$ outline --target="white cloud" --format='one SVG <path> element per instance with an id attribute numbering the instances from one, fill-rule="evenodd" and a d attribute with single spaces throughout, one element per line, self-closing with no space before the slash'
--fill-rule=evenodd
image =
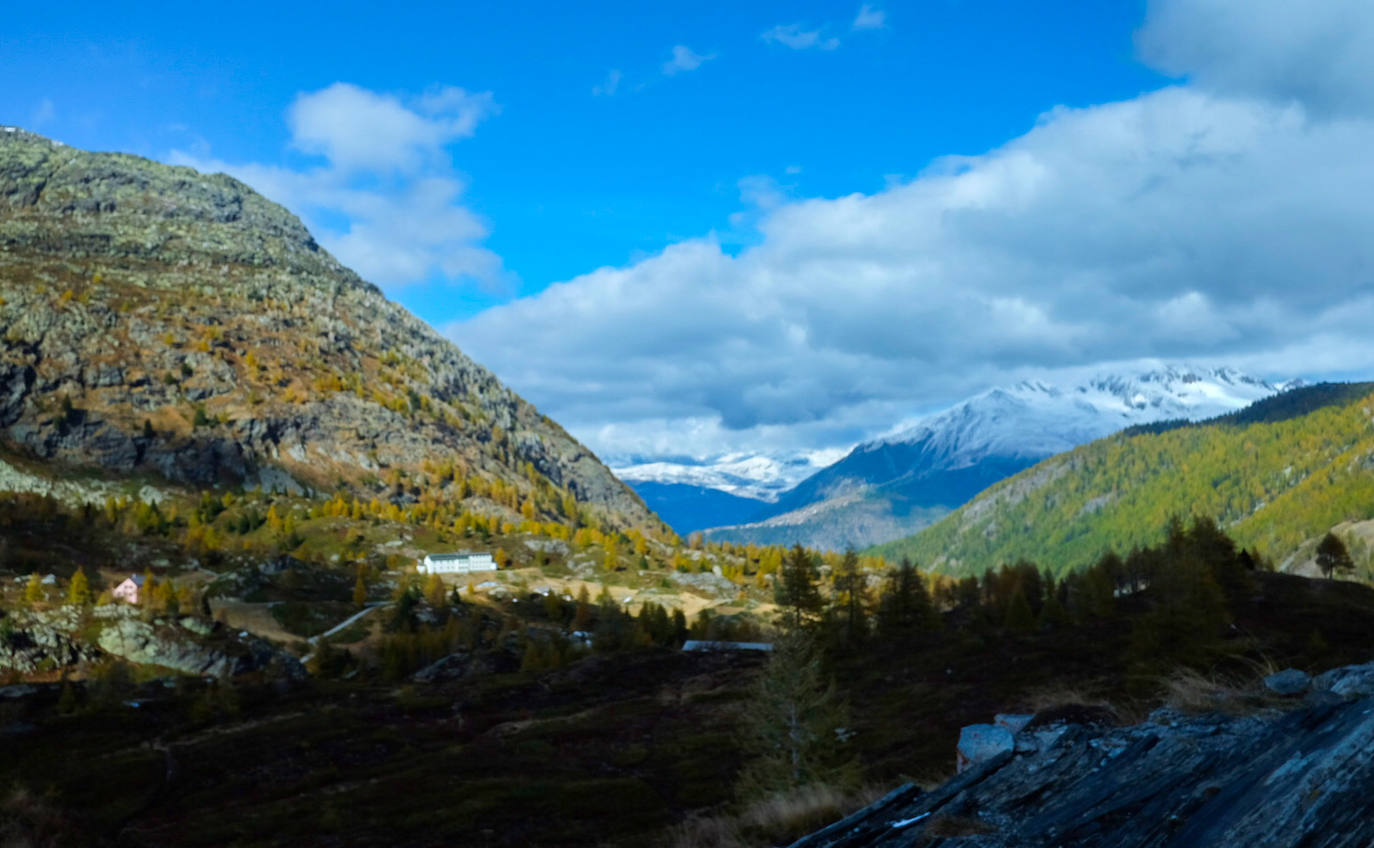
<path id="1" fill-rule="evenodd" d="M 672 76 L 678 73 L 696 70 L 705 62 L 715 58 L 715 54 L 699 54 L 684 45 L 677 45 L 672 48 L 670 59 L 661 66 L 662 74 Z"/>
<path id="2" fill-rule="evenodd" d="M 1168 73 L 1191 76 L 1197 84 L 1218 92 L 1296 100 L 1318 114 L 1374 112 L 1374 3 L 1364 0 L 1151 0 L 1147 20 L 1136 38 L 1143 56 Z"/>
<path id="3" fill-rule="evenodd" d="M 1314 117 L 1298 106 L 1173 87 L 1115 104 L 1048 111 L 1031 131 L 982 156 L 942 159 L 919 176 L 875 193 L 791 201 L 764 179 L 741 182 L 742 197 L 758 209 L 756 245 L 730 256 L 712 235 L 686 241 L 625 267 L 600 269 L 476 316 L 449 329 L 458 343 L 601 452 L 645 455 L 677 444 L 679 453 L 826 445 L 864 437 L 913 412 L 947 403 L 995 383 L 1109 361 L 1162 358 L 1238 364 L 1281 376 L 1374 367 L 1374 240 L 1373 121 Z"/>
<path id="4" fill-rule="evenodd" d="M 886 27 L 886 16 L 883 10 L 873 8 L 870 4 L 865 3 L 861 7 L 851 25 L 851 30 L 858 31 L 882 29 Z"/>
<path id="5" fill-rule="evenodd" d="M 616 94 L 623 77 L 622 72 L 618 69 L 612 69 L 608 73 L 604 81 L 592 88 L 592 92 L 593 96 L 612 96 Z"/>
<path id="6" fill-rule="evenodd" d="M 491 93 L 470 94 L 460 88 L 448 87 L 431 91 L 408 106 L 394 96 L 372 92 L 347 83 L 336 83 L 320 91 L 298 95 L 287 116 L 293 145 L 304 152 L 321 155 L 341 171 L 414 172 L 442 154 L 443 145 L 472 135 L 477 124 L 495 111 Z"/>
<path id="7" fill-rule="evenodd" d="M 761 34 L 761 38 L 766 42 L 779 44 L 794 50 L 815 48 L 827 51 L 836 49 L 841 45 L 838 38 L 824 36 L 822 30 L 807 30 L 799 23 L 774 26 Z"/>
<path id="8" fill-rule="evenodd" d="M 436 88 L 413 99 L 381 94 L 344 83 L 336 83 L 320 91 L 300 94 L 287 113 L 292 148 L 322 157 L 324 163 L 302 169 L 252 163 L 230 163 L 212 158 L 206 150 L 172 151 L 169 161 L 203 170 L 229 173 L 297 213 L 326 248 L 365 278 L 388 287 L 438 278 L 454 281 L 469 278 L 495 285 L 504 279 L 499 257 L 480 245 L 488 230 L 479 217 L 460 203 L 464 185 L 455 173 L 445 145 L 472 135 L 478 123 L 496 111 L 491 93 L 470 93 L 455 87 Z"/>

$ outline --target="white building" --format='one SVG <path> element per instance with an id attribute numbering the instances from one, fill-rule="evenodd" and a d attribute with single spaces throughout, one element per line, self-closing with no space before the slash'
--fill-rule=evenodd
<path id="1" fill-rule="evenodd" d="M 462 574 L 497 570 L 497 565 L 490 553 L 446 553 L 427 555 L 417 563 L 417 570 L 422 574 Z"/>

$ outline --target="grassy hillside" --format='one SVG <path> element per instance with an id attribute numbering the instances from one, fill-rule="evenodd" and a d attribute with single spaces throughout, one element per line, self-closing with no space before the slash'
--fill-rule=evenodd
<path id="1" fill-rule="evenodd" d="M 891 561 L 907 555 L 935 572 L 969 574 L 1027 557 L 1059 574 L 1090 563 L 1108 549 L 1123 550 L 1156 542 L 1170 515 L 1191 513 L 1213 517 L 1241 544 L 1281 564 L 1334 525 L 1374 517 L 1374 383 L 1307 386 L 1258 403 L 1246 411 L 1199 424 L 1149 428 L 1122 433 L 1058 455 L 992 487 L 942 521 L 914 536 L 872 549 Z M 1356 546 L 1356 564 L 1368 574 L 1372 565 L 1368 547 Z"/>

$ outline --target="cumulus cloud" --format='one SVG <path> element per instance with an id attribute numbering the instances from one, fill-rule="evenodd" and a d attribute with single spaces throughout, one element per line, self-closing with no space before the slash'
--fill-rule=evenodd
<path id="1" fill-rule="evenodd" d="M 1191 77 L 1197 84 L 1219 92 L 1298 101 L 1316 113 L 1374 113 L 1374 47 L 1374 5 L 1366 0 L 1315 0 L 1306 3 L 1289 0 L 1151 0 L 1146 23 L 1137 36 L 1142 56 L 1167 73 Z"/>
<path id="2" fill-rule="evenodd" d="M 827 51 L 837 49 L 840 45 L 839 38 L 824 36 L 821 29 L 809 30 L 799 23 L 774 26 L 762 33 L 761 37 L 765 42 L 779 44 L 794 50 L 801 50 L 814 48 Z"/>
<path id="3" fill-rule="evenodd" d="M 346 83 L 336 83 L 324 89 L 299 95 L 286 114 L 291 147 L 323 160 L 302 170 L 255 163 L 229 163 L 203 152 L 171 151 L 170 162 L 233 175 L 300 215 L 323 245 L 365 278 L 390 287 L 441 277 L 452 281 L 468 278 L 494 284 L 502 279 L 500 258 L 479 244 L 488 232 L 480 218 L 461 204 L 464 183 L 454 171 L 446 146 L 473 134 L 478 124 L 497 111 L 491 93 L 471 93 L 457 87 L 440 87 L 410 98 L 374 92 Z"/>
<path id="4" fill-rule="evenodd" d="M 707 61 L 716 58 L 715 54 L 699 54 L 684 45 L 675 45 L 671 51 L 671 58 L 662 65 L 662 73 L 667 76 L 672 76 L 682 72 L 694 71 Z"/>
<path id="5" fill-rule="evenodd" d="M 876 9 L 869 4 L 865 3 L 861 7 L 851 25 L 851 30 L 858 31 L 882 29 L 886 27 L 886 16 L 884 11 Z"/>
<path id="6" fill-rule="evenodd" d="M 449 329 L 455 340 L 601 451 L 620 456 L 670 444 L 748 447 L 815 446 L 869 435 L 911 412 L 947 403 L 997 382 L 1098 363 L 1155 358 L 1233 363 L 1284 376 L 1331 370 L 1333 349 L 1348 369 L 1374 366 L 1374 347 L 1366 329 L 1374 319 L 1374 217 L 1374 122 L 1313 117 L 1303 106 L 1173 86 L 1126 102 L 1050 111 L 1026 134 L 980 156 L 944 158 L 913 179 L 872 194 L 794 201 L 778 195 L 766 181 L 748 181 L 741 191 L 762 206 L 755 245 L 731 256 L 713 235 L 685 241 L 625 267 L 603 268 L 486 312 Z"/>

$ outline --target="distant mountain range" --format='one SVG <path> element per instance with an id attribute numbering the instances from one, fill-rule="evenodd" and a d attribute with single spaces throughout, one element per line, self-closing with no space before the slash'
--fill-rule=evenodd
<path id="1" fill-rule="evenodd" d="M 761 511 L 750 523 L 707 529 L 707 538 L 764 544 L 802 544 L 824 549 L 860 548 L 909 535 L 935 521 L 990 486 L 1046 458 L 1131 426 L 1170 420 L 1199 420 L 1234 411 L 1299 383 L 1273 384 L 1232 369 L 1171 364 L 1131 373 L 1102 373 L 1075 385 L 1058 385 L 1040 380 L 990 390 L 887 436 L 861 444 L 839 461 L 804 480 Z"/>
<path id="2" fill-rule="evenodd" d="M 767 515 L 771 505 L 800 482 L 843 456 L 843 450 L 819 450 L 810 452 L 734 453 L 703 458 L 677 457 L 646 460 L 635 457 L 609 459 L 613 472 L 636 491 L 653 510 L 681 535 L 715 526 L 748 522 Z"/>
<path id="3" fill-rule="evenodd" d="M 879 546 L 873 551 L 894 560 L 909 555 L 924 568 L 957 575 L 974 574 L 1024 557 L 1057 573 L 1090 564 L 1109 549 L 1124 555 L 1133 548 L 1158 543 L 1170 515 L 1212 517 L 1238 542 L 1285 570 L 1306 570 L 1317 541 L 1332 528 L 1344 537 L 1363 576 L 1368 577 L 1374 556 L 1374 383 L 1324 384 L 1296 388 L 1214 420 L 1141 425 L 1052 457 L 993 486 L 943 520 L 911 537 Z"/>

